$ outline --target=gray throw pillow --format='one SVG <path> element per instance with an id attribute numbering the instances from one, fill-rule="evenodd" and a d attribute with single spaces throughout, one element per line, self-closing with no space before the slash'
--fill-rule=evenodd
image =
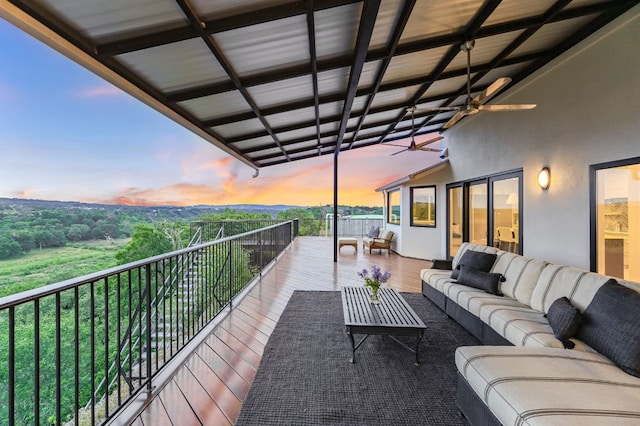
<path id="1" fill-rule="evenodd" d="M 613 279 L 609 279 L 596 293 L 593 299 L 583 313 L 582 323 L 576 336 L 594 349 L 611 360 L 629 375 L 640 377 L 640 293 L 619 284 Z"/>
<path id="2" fill-rule="evenodd" d="M 482 271 L 467 265 L 462 265 L 457 279 L 457 283 L 480 289 L 488 293 L 500 296 L 503 296 L 499 289 L 499 283 L 505 280 L 501 274 L 497 273 L 491 273 Z"/>
<path id="3" fill-rule="evenodd" d="M 478 270 L 485 272 L 489 272 L 493 266 L 498 255 L 471 250 L 467 250 L 462 256 L 455 269 L 452 271 L 451 278 L 457 279 L 461 266 L 470 266 Z"/>
<path id="4" fill-rule="evenodd" d="M 372 238 L 374 238 L 378 236 L 379 232 L 379 227 L 372 227 L 368 232 L 367 237 Z"/>
<path id="5" fill-rule="evenodd" d="M 562 342 L 565 348 L 572 349 L 576 345 L 568 339 L 575 336 L 578 331 L 582 317 L 581 312 L 576 308 L 572 306 L 568 298 L 563 297 L 554 301 L 550 307 L 546 316 L 553 331 L 555 336 Z"/>

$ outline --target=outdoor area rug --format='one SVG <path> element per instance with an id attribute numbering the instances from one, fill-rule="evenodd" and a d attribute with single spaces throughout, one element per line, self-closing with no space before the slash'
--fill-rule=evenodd
<path id="1" fill-rule="evenodd" d="M 415 354 L 403 347 L 387 336 L 371 335 L 356 352 L 356 364 L 350 363 L 351 348 L 344 324 L 340 292 L 295 291 L 268 341 L 254 381 L 244 402 L 236 425 L 457 425 L 466 424 L 456 405 L 456 371 L 453 353 L 458 346 L 479 344 L 475 338 L 419 293 L 401 293 L 428 327 L 420 346 L 420 366 L 415 365 Z M 415 346 L 415 338 L 406 338 L 408 345 Z"/>

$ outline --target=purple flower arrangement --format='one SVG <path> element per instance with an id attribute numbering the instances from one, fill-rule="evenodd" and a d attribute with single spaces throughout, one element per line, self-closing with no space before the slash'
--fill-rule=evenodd
<path id="1" fill-rule="evenodd" d="M 384 273 L 377 265 L 372 265 L 370 274 L 367 269 L 364 269 L 360 272 L 358 272 L 358 275 L 365 280 L 365 286 L 369 286 L 376 294 L 381 284 L 388 282 L 387 281 L 391 275 L 388 271 Z"/>

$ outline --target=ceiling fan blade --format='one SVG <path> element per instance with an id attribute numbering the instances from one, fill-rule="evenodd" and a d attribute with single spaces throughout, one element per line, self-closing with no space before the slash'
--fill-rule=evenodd
<path id="1" fill-rule="evenodd" d="M 457 123 L 457 122 L 465 116 L 465 114 L 461 112 L 459 112 L 453 116 L 443 127 L 445 129 L 447 129 L 451 127 Z"/>
<path id="2" fill-rule="evenodd" d="M 416 148 L 419 149 L 425 146 L 439 141 L 445 138 L 442 136 L 438 136 L 434 138 L 421 143 L 416 145 Z"/>
<path id="3" fill-rule="evenodd" d="M 516 104 L 512 105 L 482 105 L 478 106 L 478 109 L 484 111 L 507 111 L 528 110 L 533 109 L 538 105 L 534 104 Z"/>
<path id="4" fill-rule="evenodd" d="M 440 152 L 443 150 L 433 148 L 425 147 L 420 147 L 416 149 L 418 149 L 422 151 L 433 152 Z"/>
<path id="5" fill-rule="evenodd" d="M 405 151 L 407 151 L 410 149 L 406 148 L 405 149 L 398 151 L 390 155 L 396 155 Z"/>
<path id="6" fill-rule="evenodd" d="M 385 145 L 386 146 L 390 146 L 406 148 L 408 147 L 404 145 L 395 144 L 384 142 L 381 143 Z"/>
<path id="7" fill-rule="evenodd" d="M 458 106 L 454 106 L 450 107 L 419 107 L 414 110 L 417 111 L 426 111 L 430 112 L 445 111 L 458 111 L 462 108 Z"/>
<path id="8" fill-rule="evenodd" d="M 475 105 L 480 105 L 486 102 L 493 96 L 499 92 L 500 90 L 511 82 L 511 78 L 507 77 L 502 77 L 493 82 L 490 86 L 474 98 L 473 101 Z"/>

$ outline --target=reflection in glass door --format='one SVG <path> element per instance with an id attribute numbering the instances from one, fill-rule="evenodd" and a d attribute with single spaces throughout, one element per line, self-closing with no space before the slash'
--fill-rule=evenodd
<path id="1" fill-rule="evenodd" d="M 640 281 L 640 213 L 640 157 L 632 159 L 592 166 L 592 196 L 591 200 L 592 216 L 592 269 L 599 273 L 631 281 Z"/>
<path id="2" fill-rule="evenodd" d="M 469 187 L 469 239 L 470 243 L 487 245 L 487 234 L 488 230 L 487 221 L 487 186 L 486 181 L 482 181 L 482 183 L 471 183 Z"/>
<path id="3" fill-rule="evenodd" d="M 448 206 L 449 212 L 448 216 L 449 220 L 448 228 L 449 232 L 448 239 L 448 252 L 450 256 L 455 256 L 459 248 L 463 241 L 463 186 L 449 188 L 448 193 Z"/>
<path id="4" fill-rule="evenodd" d="M 493 242 L 494 246 L 502 250 L 519 253 L 519 234 L 520 212 L 519 193 L 520 179 L 517 177 L 510 178 L 492 181 L 493 237 Z"/>

